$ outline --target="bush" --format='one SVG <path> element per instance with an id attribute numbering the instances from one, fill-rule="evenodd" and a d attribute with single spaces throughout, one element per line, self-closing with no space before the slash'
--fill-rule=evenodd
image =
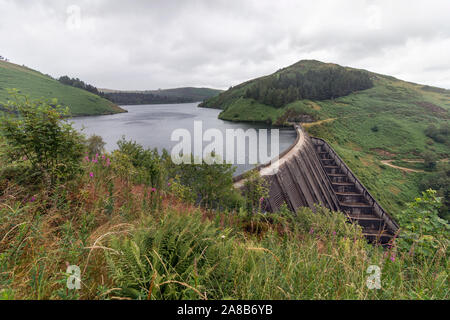
<path id="1" fill-rule="evenodd" d="M 246 209 L 249 215 L 254 214 L 263 210 L 263 206 L 268 196 L 268 184 L 267 180 L 260 175 L 258 170 L 250 170 L 245 173 L 244 178 L 245 180 L 244 185 L 243 192 L 246 202 Z"/>
<path id="2" fill-rule="evenodd" d="M 419 186 L 421 191 L 425 191 L 430 188 L 437 191 L 438 196 L 442 198 L 442 205 L 439 211 L 439 216 L 449 221 L 450 219 L 450 164 L 445 162 L 440 162 L 437 167 L 436 171 L 429 173 L 424 176 L 420 182 Z"/>
<path id="3" fill-rule="evenodd" d="M 191 164 L 182 164 L 174 166 L 171 170 L 171 174 L 179 180 L 178 182 L 190 188 L 196 198 L 198 204 L 211 208 L 219 208 L 224 206 L 229 208 L 237 205 L 236 201 L 240 202 L 236 195 L 237 191 L 233 188 L 233 175 L 235 168 L 230 164 L 214 163 L 210 164 L 206 163 L 203 159 L 201 164 L 195 164 L 192 157 Z"/>
<path id="4" fill-rule="evenodd" d="M 435 141 L 435 142 L 448 144 L 450 140 L 450 134 L 449 136 L 450 130 L 450 126 L 448 122 L 443 122 L 440 127 L 438 127 L 433 124 L 429 125 L 425 130 L 425 135 L 429 137 Z"/>
<path id="5" fill-rule="evenodd" d="M 45 177 L 50 185 L 69 180 L 81 171 L 81 159 L 84 151 L 83 138 L 64 118 L 68 113 L 68 109 L 58 105 L 56 99 L 50 103 L 39 100 L 30 100 L 25 96 L 12 92 L 12 100 L 8 100 L 7 112 L 0 118 L 0 131 L 4 138 L 6 146 L 5 153 L 11 162 L 29 164 L 32 176 Z"/>
<path id="6" fill-rule="evenodd" d="M 166 178 L 166 174 L 163 161 L 156 149 L 151 150 L 149 149 L 145 149 L 134 141 L 126 141 L 123 136 L 122 139 L 118 141 L 119 152 L 127 157 L 136 169 L 136 174 L 134 177 L 134 183 L 143 184 L 153 187 L 157 189 L 161 189 Z"/>
<path id="7" fill-rule="evenodd" d="M 86 144 L 88 151 L 88 155 L 93 156 L 98 155 L 104 152 L 104 148 L 106 144 L 101 136 L 95 135 L 91 135 L 87 141 L 86 140 Z"/>
<path id="8" fill-rule="evenodd" d="M 398 243 L 400 249 L 407 251 L 412 255 L 420 257 L 429 257 L 434 255 L 438 249 L 447 248 L 449 243 L 449 236 L 450 226 L 445 220 L 441 219 L 438 215 L 441 204 L 441 199 L 436 196 L 436 191 L 430 189 L 422 193 L 422 197 L 415 198 L 415 201 L 407 204 L 407 208 L 399 217 L 399 221 L 402 227 L 402 229 Z"/>
<path id="9" fill-rule="evenodd" d="M 438 160 L 436 155 L 434 153 L 427 151 L 423 153 L 424 163 L 425 167 L 429 169 L 434 169 L 436 166 Z"/>

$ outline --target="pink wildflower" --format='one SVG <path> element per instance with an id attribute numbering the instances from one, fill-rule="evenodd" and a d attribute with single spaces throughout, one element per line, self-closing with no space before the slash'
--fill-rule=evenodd
<path id="1" fill-rule="evenodd" d="M 36 200 L 35 196 L 32 196 L 30 200 L 30 202 L 32 202 L 36 201 Z"/>
<path id="2" fill-rule="evenodd" d="M 152 188 L 151 191 L 152 192 L 156 192 L 156 188 Z"/>
<path id="3" fill-rule="evenodd" d="M 90 160 L 89 156 L 87 156 L 83 159 L 88 162 L 90 161 Z"/>
<path id="4" fill-rule="evenodd" d="M 312 226 L 309 232 L 311 234 L 315 233 L 314 232 L 314 228 L 313 230 Z"/>
<path id="5" fill-rule="evenodd" d="M 170 181 L 168 184 L 169 188 L 171 185 Z"/>
<path id="6" fill-rule="evenodd" d="M 91 178 L 94 178 L 94 173 L 92 172 L 90 172 L 89 175 Z"/>
<path id="7" fill-rule="evenodd" d="M 107 158 L 106 162 L 106 166 L 109 167 L 111 163 L 109 158 Z"/>

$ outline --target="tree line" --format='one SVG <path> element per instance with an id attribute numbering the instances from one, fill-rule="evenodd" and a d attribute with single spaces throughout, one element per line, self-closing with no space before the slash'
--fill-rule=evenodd
<path id="1" fill-rule="evenodd" d="M 199 93 L 195 95 L 186 95 L 186 93 L 180 93 L 180 95 L 175 95 L 155 94 L 147 92 L 102 92 L 92 85 L 86 83 L 78 78 L 73 78 L 66 76 L 61 76 L 58 80 L 60 83 L 82 89 L 90 92 L 108 100 L 118 105 L 128 105 L 151 104 L 162 104 L 185 103 L 197 102 L 200 98 L 204 99 Z"/>
<path id="2" fill-rule="evenodd" d="M 83 89 L 92 93 L 100 96 L 105 98 L 105 94 L 97 89 L 95 86 L 86 83 L 78 78 L 71 78 L 67 76 L 63 76 L 58 79 L 60 83 L 78 88 Z"/>
<path id="3" fill-rule="evenodd" d="M 158 95 L 149 93 L 143 93 L 121 92 L 115 92 L 111 93 L 104 93 L 104 97 L 115 103 L 119 105 L 127 105 L 150 104 L 162 104 L 181 103 L 185 103 L 196 102 L 197 100 L 192 98 L 175 96 Z"/>
<path id="4" fill-rule="evenodd" d="M 254 99 L 261 103 L 279 108 L 297 100 L 305 99 L 318 100 L 332 99 L 347 95 L 355 91 L 368 89 L 373 87 L 373 83 L 368 73 L 357 70 L 347 70 L 343 68 L 328 68 L 321 70 L 310 70 L 305 73 L 280 73 L 276 75 L 262 79 L 252 84 L 245 92 L 245 97 Z"/>

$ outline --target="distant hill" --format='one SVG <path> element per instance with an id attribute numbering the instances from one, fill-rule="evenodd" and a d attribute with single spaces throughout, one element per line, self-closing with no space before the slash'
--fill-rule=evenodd
<path id="1" fill-rule="evenodd" d="M 125 112 L 125 111 L 112 102 L 84 90 L 63 84 L 47 75 L 29 68 L 0 60 L 0 104 L 6 104 L 7 99 L 9 98 L 8 89 L 18 89 L 21 93 L 37 99 L 40 98 L 48 99 L 57 98 L 59 103 L 68 107 L 73 116 L 112 114 L 116 113 Z"/>
<path id="2" fill-rule="evenodd" d="M 434 158 L 443 160 L 450 156 L 450 90 L 402 81 L 390 76 L 313 60 L 303 60 L 293 65 L 279 70 L 273 74 L 248 81 L 238 85 L 204 102 L 199 106 L 223 109 L 218 118 L 234 121 L 264 122 L 276 125 L 282 125 L 300 121 L 311 135 L 327 139 L 376 198 L 390 211 L 397 215 L 405 203 L 420 194 L 426 184 L 421 182 L 427 174 L 428 168 L 410 173 L 384 165 L 381 160 L 398 161 L 411 158 L 412 162 L 401 162 L 412 167 L 419 160 Z M 430 186 L 438 190 L 449 201 L 449 179 L 438 182 Z"/>
<path id="3" fill-rule="evenodd" d="M 216 96 L 222 92 L 221 90 L 206 88 L 185 87 L 181 88 L 137 91 L 125 91 L 105 89 L 99 89 L 99 91 L 104 93 L 105 97 L 114 102 L 121 105 L 142 104 L 186 103 L 203 101 L 212 97 Z"/>

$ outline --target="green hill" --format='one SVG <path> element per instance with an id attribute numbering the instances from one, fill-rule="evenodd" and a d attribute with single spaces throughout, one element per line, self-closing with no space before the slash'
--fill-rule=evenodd
<path id="1" fill-rule="evenodd" d="M 223 91 L 209 88 L 184 87 L 182 88 L 138 91 L 124 91 L 105 89 L 99 89 L 112 101 L 119 104 L 150 104 L 173 103 L 182 103 L 203 101 L 218 95 Z"/>
<path id="2" fill-rule="evenodd" d="M 18 89 L 20 93 L 25 94 L 36 99 L 42 98 L 47 99 L 57 98 L 59 103 L 68 106 L 73 116 L 111 114 L 125 112 L 125 111 L 113 103 L 87 91 L 62 84 L 54 79 L 37 71 L 21 66 L 7 62 L 0 61 L 0 105 L 5 104 L 9 96 L 8 89 Z"/>
<path id="3" fill-rule="evenodd" d="M 381 160 L 428 159 L 444 160 L 450 156 L 449 127 L 450 111 L 450 90 L 443 89 L 402 81 L 395 78 L 370 72 L 312 60 L 305 60 L 278 71 L 271 75 L 251 80 L 229 89 L 221 94 L 204 102 L 201 106 L 224 109 L 219 117 L 224 120 L 239 121 L 265 122 L 280 125 L 292 122 L 302 122 L 310 134 L 328 140 L 376 198 L 390 211 L 394 213 L 399 212 L 405 202 L 419 194 L 419 189 L 425 188 L 422 182 L 431 170 L 405 171 L 383 164 Z M 433 187 L 441 190 L 441 195 L 448 197 L 448 178 L 445 183 Z"/>

